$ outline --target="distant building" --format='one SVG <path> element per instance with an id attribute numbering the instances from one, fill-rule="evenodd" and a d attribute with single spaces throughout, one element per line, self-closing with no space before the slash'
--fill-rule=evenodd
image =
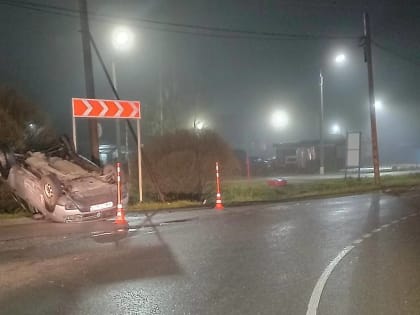
<path id="1" fill-rule="evenodd" d="M 108 164 L 109 163 L 113 163 L 117 161 L 118 152 L 117 151 L 117 146 L 112 144 L 100 144 L 99 147 L 99 158 L 102 165 Z"/>
<path id="2" fill-rule="evenodd" d="M 305 141 L 275 144 L 273 146 L 276 153 L 276 160 L 274 165 L 275 169 L 287 171 L 292 171 L 310 173 L 319 171 L 320 163 L 320 140 L 309 140 Z M 346 141 L 344 137 L 336 137 L 338 138 L 325 139 L 324 146 L 324 164 L 326 171 L 335 171 L 345 167 Z"/>

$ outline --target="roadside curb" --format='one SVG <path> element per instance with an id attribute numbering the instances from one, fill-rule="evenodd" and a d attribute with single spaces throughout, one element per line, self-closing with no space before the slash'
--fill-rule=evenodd
<path id="1" fill-rule="evenodd" d="M 5 226 L 15 225 L 30 224 L 36 223 L 45 222 L 45 220 L 35 220 L 29 217 L 10 218 L 4 218 L 4 219 L 0 217 L 0 227 Z"/>

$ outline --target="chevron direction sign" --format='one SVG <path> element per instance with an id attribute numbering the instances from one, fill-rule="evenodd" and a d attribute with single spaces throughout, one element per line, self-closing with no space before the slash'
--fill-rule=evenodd
<path id="1" fill-rule="evenodd" d="M 73 117 L 98 118 L 113 118 L 136 119 L 141 119 L 140 109 L 140 105 L 141 106 L 139 101 L 115 100 L 91 99 L 77 98 L 73 98 L 72 101 L 73 113 Z"/>

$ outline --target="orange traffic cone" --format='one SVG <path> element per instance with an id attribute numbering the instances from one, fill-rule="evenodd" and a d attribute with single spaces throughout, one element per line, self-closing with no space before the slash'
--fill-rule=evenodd
<path id="1" fill-rule="evenodd" d="M 121 176 L 121 165 L 118 161 L 116 165 L 117 173 L 117 214 L 116 218 L 114 222 L 116 224 L 123 225 L 127 225 L 128 223 L 126 219 L 125 220 L 125 215 L 124 210 L 122 204 L 122 197 Z"/>
<path id="2" fill-rule="evenodd" d="M 219 210 L 223 210 L 224 208 L 222 201 L 221 194 L 220 182 L 219 165 L 217 161 L 216 164 L 216 186 L 217 190 L 216 197 L 216 201 L 215 208 L 213 209 Z"/>
<path id="3" fill-rule="evenodd" d="M 127 225 L 128 223 L 128 222 L 125 217 L 125 212 L 121 204 L 118 204 L 118 207 L 117 214 L 116 218 L 114 222 L 116 224 L 123 225 Z"/>
<path id="4" fill-rule="evenodd" d="M 218 193 L 216 195 L 216 201 L 215 208 L 213 209 L 220 210 L 224 210 L 224 207 L 222 202 L 221 195 L 222 194 Z"/>

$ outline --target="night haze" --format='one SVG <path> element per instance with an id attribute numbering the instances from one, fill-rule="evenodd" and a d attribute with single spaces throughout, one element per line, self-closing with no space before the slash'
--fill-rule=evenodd
<path id="1" fill-rule="evenodd" d="M 375 97 L 383 103 L 382 110 L 376 109 L 381 163 L 416 162 L 416 151 L 420 146 L 420 119 L 418 79 L 420 72 L 418 33 L 420 5 L 413 1 L 401 4 L 396 1 L 256 1 L 99 1 L 89 0 L 88 5 L 91 31 L 108 69 L 115 62 L 119 93 L 122 99 L 140 100 L 142 104 L 142 126 L 146 141 L 159 123 L 160 89 L 162 84 L 164 130 L 192 128 L 195 120 L 199 120 L 204 127 L 217 131 L 235 148 L 248 150 L 254 155 L 267 157 L 273 154 L 273 143 L 319 139 L 319 71 L 323 72 L 325 106 L 324 129 L 326 136 L 336 123 L 342 131 L 361 131 L 364 136 L 370 137 L 367 72 L 360 40 L 363 33 L 362 12 L 368 11 L 372 26 Z M 0 83 L 15 88 L 49 115 L 59 133 L 71 134 L 71 98 L 86 96 L 85 88 L 78 1 L 0 1 L 1 38 L 3 43 L 0 47 Z M 134 43 L 128 51 L 116 51 L 112 45 L 111 34 L 117 25 L 132 29 Z M 112 92 L 93 52 L 96 98 L 113 98 Z M 288 113 L 288 124 L 283 128 L 273 128 L 270 119 L 275 110 Z M 341 52 L 347 57 L 340 65 L 335 64 L 334 59 Z"/>

